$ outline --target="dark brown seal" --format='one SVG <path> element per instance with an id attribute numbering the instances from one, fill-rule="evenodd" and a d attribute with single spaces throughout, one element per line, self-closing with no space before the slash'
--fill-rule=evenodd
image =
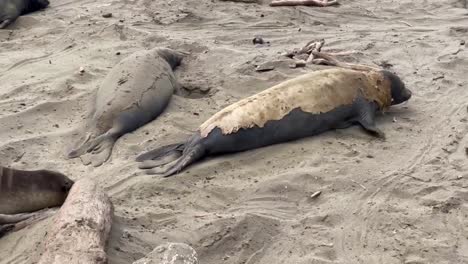
<path id="1" fill-rule="evenodd" d="M 30 171 L 13 169 L 0 166 L 0 214 L 4 214 L 8 215 L 32 212 L 40 210 L 45 208 L 54 207 L 62 205 L 65 200 L 70 189 L 74 182 L 70 179 L 61 173 L 47 170 L 42 170 Z"/>
<path id="2" fill-rule="evenodd" d="M 5 28 L 16 20 L 19 16 L 46 8 L 49 4 L 49 0 L 0 0 L 0 29 Z"/>

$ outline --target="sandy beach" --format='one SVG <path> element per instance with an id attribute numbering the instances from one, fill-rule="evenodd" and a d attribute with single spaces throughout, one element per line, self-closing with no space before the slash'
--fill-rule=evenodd
<path id="1" fill-rule="evenodd" d="M 468 135 L 468 48 L 468 10 L 463 0 L 340 1 L 341 5 L 334 7 L 270 7 L 267 1 L 188 0 L 184 1 L 118 0 L 51 0 L 50 8 L 18 18 L 15 24 L 0 33 L 0 164 L 20 169 L 47 169 L 60 171 L 75 180 L 89 176 L 105 187 L 116 210 L 107 251 L 110 264 L 129 264 L 166 242 L 188 243 L 198 252 L 200 264 L 326 264 L 330 263 L 443 264 L 468 263 Z M 143 175 L 134 160 L 139 153 L 164 145 L 180 142 L 190 135 L 209 117 L 227 105 L 298 75 L 329 67 L 312 65 L 301 68 L 289 68 L 289 59 L 280 55 L 318 39 L 325 39 L 327 51 L 360 51 L 342 59 L 348 62 L 387 67 L 398 74 L 413 93 L 412 100 L 377 117 L 377 125 L 386 135 L 385 142 L 370 136 L 359 127 L 328 132 L 318 136 L 231 155 L 209 158 L 172 177 L 166 178 Z M 75 131 L 90 111 L 94 93 L 105 76 L 115 64 L 133 52 L 159 46 L 191 53 L 176 71 L 176 76 L 185 87 L 193 88 L 193 92 L 185 96 L 173 96 L 170 105 L 159 118 L 118 140 L 109 161 L 100 167 L 84 166 L 79 159 L 66 160 L 65 153 L 77 138 Z M 43 250 L 43 242 L 50 219 L 0 238 L 0 264 L 35 263 Z M 269 61 L 280 61 L 272 71 L 256 72 L 256 66 Z M 269 45 L 252 45 L 252 38 L 260 35 Z M 112 17 L 102 17 L 106 13 L 112 13 Z M 310 197 L 320 190 L 319 197 Z"/>

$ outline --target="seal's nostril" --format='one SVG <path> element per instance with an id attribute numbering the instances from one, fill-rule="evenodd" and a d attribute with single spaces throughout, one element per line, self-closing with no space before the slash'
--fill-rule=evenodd
<path id="1" fill-rule="evenodd" d="M 410 90 L 406 89 L 403 94 L 404 94 L 404 96 L 408 99 L 410 99 L 412 95 L 412 92 Z"/>

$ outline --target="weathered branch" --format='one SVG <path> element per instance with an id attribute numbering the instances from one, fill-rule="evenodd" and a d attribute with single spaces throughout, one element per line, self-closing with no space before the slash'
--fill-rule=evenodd
<path id="1" fill-rule="evenodd" d="M 325 7 L 329 6 L 338 5 L 338 1 L 334 0 L 329 0 L 331 1 L 325 0 L 275 0 L 270 3 L 270 6 L 301 6 L 299 5 L 306 6 L 310 6 Z"/>
<path id="2" fill-rule="evenodd" d="M 377 68 L 365 65 L 348 63 L 339 61 L 331 55 L 324 52 L 320 52 L 314 51 L 312 53 L 315 57 L 316 58 L 320 60 L 320 63 L 314 63 L 317 64 L 323 64 L 340 67 L 345 68 L 362 71 L 378 71 L 382 69 L 378 68 Z"/>
<path id="3" fill-rule="evenodd" d="M 87 179 L 83 179 L 76 182 L 72 188 L 65 202 L 55 217 L 46 238 L 45 246 L 46 250 L 40 259 L 39 264 L 76 264 L 81 263 L 94 264 L 107 262 L 107 257 L 105 251 L 105 247 L 111 227 L 113 208 L 111 203 L 106 193 L 91 180 Z"/>

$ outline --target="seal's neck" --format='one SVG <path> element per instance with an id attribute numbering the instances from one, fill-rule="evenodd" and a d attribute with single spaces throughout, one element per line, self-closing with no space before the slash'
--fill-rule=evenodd
<path id="1" fill-rule="evenodd" d="M 365 73 L 369 82 L 369 86 L 367 90 L 366 88 L 366 93 L 367 97 L 368 97 L 374 101 L 376 101 L 380 109 L 380 110 L 384 110 L 388 108 L 391 104 L 391 83 L 385 78 L 381 72 L 377 71 L 370 71 Z"/>
<path id="2" fill-rule="evenodd" d="M 183 54 L 174 50 L 165 48 L 156 48 L 155 51 L 157 54 L 166 60 L 173 70 L 180 65 L 183 58 Z"/>
<path id="3" fill-rule="evenodd" d="M 24 14 L 29 13 L 40 10 L 48 6 L 49 2 L 45 0 L 24 0 L 23 3 L 22 12 L 20 13 Z"/>

